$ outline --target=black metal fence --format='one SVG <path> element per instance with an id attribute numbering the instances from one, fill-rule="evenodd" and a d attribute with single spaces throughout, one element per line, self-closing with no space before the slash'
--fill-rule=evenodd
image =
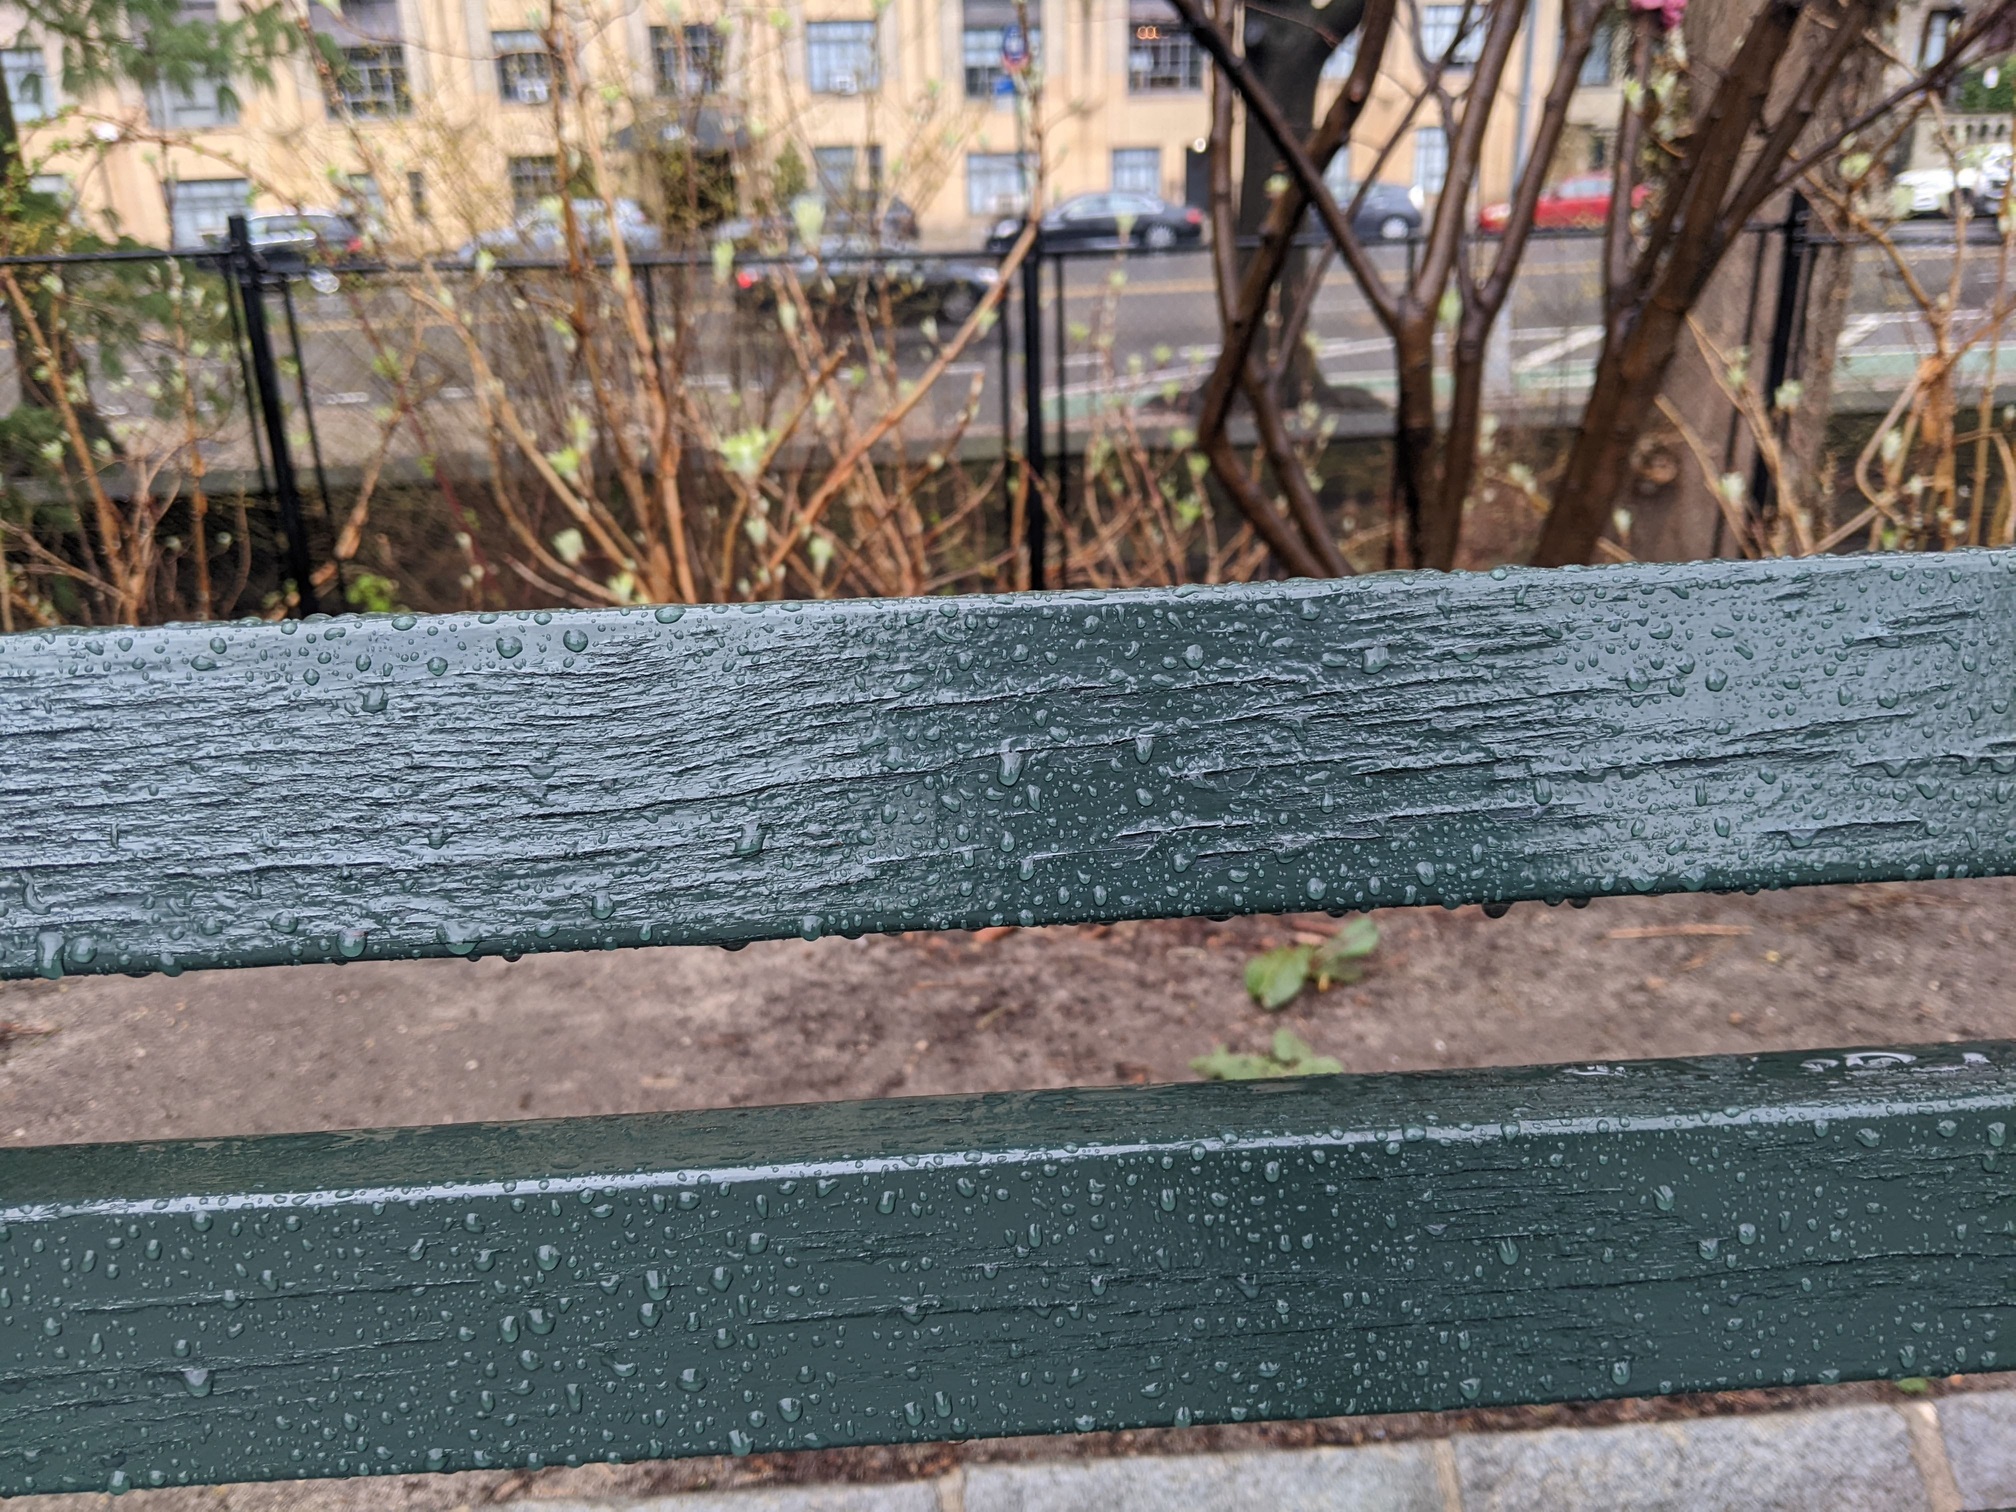
<path id="1" fill-rule="evenodd" d="M 203 476 L 265 510 L 277 575 L 293 582 L 298 611 L 317 607 L 313 563 L 330 560 L 345 500 L 360 488 L 482 471 L 496 459 L 476 385 L 486 381 L 537 390 L 559 436 L 591 383 L 570 350 L 555 262 L 504 259 L 434 271 L 351 264 L 330 273 L 261 253 L 237 220 L 223 246 L 196 253 L 118 252 L 9 263 L 31 284 L 59 280 L 75 301 L 101 307 L 71 335 L 97 415 L 129 434 L 197 425 Z M 1020 528 L 1032 584 L 1045 583 L 1052 509 L 1016 507 L 1018 479 L 1047 479 L 1061 501 L 1117 427 L 1150 446 L 1180 448 L 1194 391 L 1216 355 L 1218 324 L 1208 252 L 1118 250 L 1048 251 L 1027 260 L 986 335 L 942 364 L 935 390 L 906 415 L 903 433 L 922 445 L 947 438 L 965 463 L 1000 462 L 1000 529 Z M 720 414 L 719 433 L 733 434 L 737 415 L 764 416 L 797 379 L 777 282 L 794 278 L 846 296 L 848 269 L 746 257 L 725 268 L 710 258 L 644 254 L 633 257 L 659 369 Z M 1501 425 L 1539 431 L 1573 425 L 1602 336 L 1594 235 L 1537 235 L 1488 360 L 1488 400 Z M 1985 223 L 1962 245 L 1945 224 L 1903 229 L 1904 250 L 1859 254 L 1835 385 L 1840 409 L 1882 410 L 1923 353 L 1907 268 L 1921 284 L 1950 284 L 1963 306 L 1989 303 L 1997 252 Z M 1391 356 L 1387 339 L 1350 277 L 1330 267 L 1307 313 L 1304 432 L 1315 451 L 1381 439 L 1390 428 Z M 888 321 L 852 333 L 862 350 L 887 367 L 894 394 L 945 356 L 951 330 L 991 288 L 996 260 L 983 254 L 907 252 L 870 258 L 886 295 L 891 263 L 904 269 Z M 1739 345 L 1772 394 L 1799 380 L 1817 238 L 1800 206 L 1781 224 L 1755 228 L 1730 261 L 1749 270 L 1750 302 Z M 164 287 L 207 281 L 215 295 L 170 330 L 158 305 Z M 1411 272 L 1417 246 L 1406 241 L 1374 246 L 1373 258 L 1396 279 Z M 13 363 L 0 363 L 0 416 L 14 408 Z M 838 319 L 861 321 L 863 301 L 836 297 Z M 201 388 L 202 403 L 176 405 L 177 383 Z M 1760 461 L 1751 489 L 1761 499 L 1772 484 Z M 172 493 L 188 479 L 164 475 L 152 481 Z M 471 352 L 469 330 L 478 330 L 488 353 Z M 412 411 L 422 418 L 388 425 L 386 415 Z M 339 563 L 335 599 L 348 598 Z"/>

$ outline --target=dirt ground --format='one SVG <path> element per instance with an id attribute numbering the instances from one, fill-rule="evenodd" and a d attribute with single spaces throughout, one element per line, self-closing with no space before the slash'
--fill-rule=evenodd
<path id="1" fill-rule="evenodd" d="M 1523 905 L 1496 921 L 1473 909 L 1382 913 L 1383 940 L 1363 980 L 1264 1014 L 1244 994 L 1242 968 L 1256 950 L 1334 929 L 1323 916 L 764 944 L 742 950 L 672 949 L 470 962 L 379 963 L 146 978 L 0 984 L 0 1144 L 200 1136 L 1189 1078 L 1188 1061 L 1220 1044 L 1258 1050 L 1283 1026 L 1354 1071 L 2016 1037 L 2015 880 L 1809 889 L 1755 897 L 1600 900 L 1584 910 Z M 860 1451 L 333 1486 L 135 1494 L 121 1505 L 152 1508 L 443 1508 L 543 1495 L 615 1493 L 776 1480 L 906 1478 L 972 1459 L 1324 1442 L 1448 1430 L 1447 1418 L 1343 1421 L 885 1451 Z M 1521 1413 L 1521 1424 L 1780 1405 L 1894 1388 L 1765 1393 L 1694 1403 L 1627 1403 Z"/>

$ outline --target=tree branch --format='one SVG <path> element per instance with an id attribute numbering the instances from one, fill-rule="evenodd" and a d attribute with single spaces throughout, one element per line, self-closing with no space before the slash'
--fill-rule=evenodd
<path id="1" fill-rule="evenodd" d="M 1638 83 L 1641 97 L 1634 103 L 1628 90 L 1622 91 L 1610 211 L 1606 218 L 1603 262 L 1605 317 L 1620 303 L 1632 284 L 1633 270 L 1631 227 L 1632 201 L 1638 185 L 1638 164 L 1645 128 L 1657 104 L 1646 84 L 1651 68 L 1654 19 L 1652 12 L 1631 12 L 1631 61 L 1628 77 Z"/>
<path id="2" fill-rule="evenodd" d="M 1477 292 L 1478 302 L 1495 315 L 1509 293 L 1535 219 L 1538 200 L 1567 119 L 1580 74 L 1592 46 L 1601 5 L 1590 0 L 1572 0 L 1566 13 L 1563 46 L 1523 171 L 1515 187 L 1508 217 L 1489 276 Z"/>
<path id="3" fill-rule="evenodd" d="M 1995 0 L 1951 41 L 1939 63 L 1892 91 L 1872 107 L 1816 144 L 1807 154 L 1782 168 L 1763 197 L 1796 183 L 1840 147 L 1842 143 L 1888 115 L 1901 104 L 1918 97 L 1943 90 L 1963 67 L 1970 65 L 1977 45 L 1984 53 L 2007 43 L 2012 22 L 2016 22 L 2016 4 L 2009 0 Z"/>
<path id="4" fill-rule="evenodd" d="M 1447 192 L 1451 184 L 1467 190 L 1474 177 L 1502 76 L 1528 8 L 1524 0 L 1500 0 L 1491 9 L 1484 44 L 1465 94 L 1461 121 L 1451 146 L 1444 191 L 1438 200 L 1414 288 L 1438 303 L 1465 236 L 1468 209 L 1466 192 Z"/>
<path id="5" fill-rule="evenodd" d="M 1274 201 L 1257 250 L 1247 265 L 1231 322 L 1226 326 L 1219 359 L 1203 390 L 1199 427 L 1200 448 L 1221 430 L 1262 319 L 1270 291 L 1286 265 L 1292 240 L 1310 200 L 1298 177 Z M 1309 150 L 1326 165 L 1344 143 L 1369 99 L 1393 20 L 1394 0 L 1370 0 L 1364 12 L 1357 61 L 1344 87 L 1309 140 Z M 1353 261 L 1377 315 L 1389 328 L 1396 311 L 1377 274 L 1347 226 L 1345 256 Z M 1266 93 L 1250 76 L 1226 71 L 1220 74 L 1244 95 L 1248 89 Z M 1172 0 L 1180 7 L 1195 9 L 1195 0 Z M 1213 27 L 1217 45 L 1226 45 Z"/>
<path id="6" fill-rule="evenodd" d="M 1196 0 L 1170 0 L 1198 41 L 1238 92 L 1249 113 L 1249 131 L 1256 121 L 1274 143 L 1305 203 L 1314 206 L 1330 235 L 1357 270 L 1362 265 L 1368 288 L 1378 282 L 1342 210 L 1322 180 L 1322 168 L 1316 165 L 1276 101 Z M 1350 83 L 1355 85 L 1365 70 L 1370 49 L 1361 44 L 1361 52 Z M 1269 215 L 1268 230 L 1273 229 L 1290 196 L 1282 195 Z M 1390 25 L 1390 5 L 1367 5 L 1365 38 L 1369 39 L 1374 9 L 1384 9 Z M 1341 113 L 1335 104 L 1324 124 L 1326 128 Z M 1350 97 L 1352 90 L 1348 85 L 1342 100 Z"/>

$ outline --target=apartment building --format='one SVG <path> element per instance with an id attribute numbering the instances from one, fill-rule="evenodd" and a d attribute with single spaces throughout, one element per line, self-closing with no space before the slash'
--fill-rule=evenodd
<path id="1" fill-rule="evenodd" d="M 1951 168 L 1956 158 L 1963 164 L 1975 163 L 1989 149 L 2009 146 L 2012 130 L 2010 59 L 1966 70 L 1946 94 L 1939 112 L 1922 115 L 1900 146 L 1895 165 L 1901 170 Z M 1967 10 L 1949 0 L 1904 0 L 1897 10 L 1894 38 L 1895 61 L 1885 72 L 1883 87 L 1890 90 L 1904 85 L 1912 75 L 1940 64 L 1967 19 Z"/>
<path id="2" fill-rule="evenodd" d="M 720 166 L 719 213 L 746 207 L 759 180 L 799 176 L 833 196 L 898 197 L 913 208 L 927 240 L 971 245 L 990 222 L 1025 205 L 1035 124 L 1020 106 L 1020 83 L 1040 71 L 1047 198 L 1112 188 L 1201 200 L 1209 59 L 1161 0 L 962 0 L 789 0 L 781 9 L 704 12 L 653 0 L 596 7 L 575 24 L 582 70 L 608 90 L 607 140 L 627 159 L 640 143 L 678 148 Z M 523 0 L 345 0 L 339 11 L 307 3 L 303 15 L 345 61 L 333 83 L 300 51 L 263 84 L 219 78 L 182 90 L 106 92 L 61 118 L 53 50 L 0 15 L 0 67 L 38 169 L 70 189 L 87 215 L 110 211 L 125 232 L 149 244 L 197 244 L 236 210 L 364 205 L 421 240 L 449 246 L 557 192 L 555 62 Z M 1369 176 L 1440 192 L 1449 140 L 1432 104 L 1408 115 L 1426 57 L 1447 57 L 1456 77 L 1476 58 L 1482 20 L 1460 37 L 1464 5 L 1420 5 L 1420 35 L 1396 34 L 1357 144 L 1332 174 L 1338 185 Z M 1479 195 L 1503 197 L 1558 57 L 1559 0 L 1535 0 L 1532 31 L 1515 49 L 1485 148 Z M 1341 81 L 1352 62 L 1349 43 L 1332 58 L 1325 78 Z M 185 0 L 188 14 L 211 14 L 236 0 Z"/>
<path id="3" fill-rule="evenodd" d="M 1433 66 L 1440 62 L 1446 88 L 1454 92 L 1468 84 L 1465 73 L 1481 54 L 1489 4 L 1401 5 L 1375 90 L 1354 133 L 1348 161 L 1332 164 L 1333 189 L 1371 178 L 1418 189 L 1431 201 L 1443 191 L 1449 160 L 1449 128 L 1431 98 L 1417 105 Z M 1528 16 L 1500 83 L 1480 152 L 1475 198 L 1482 204 L 1506 198 L 1521 170 L 1561 53 L 1561 0 L 1529 0 Z M 1355 64 L 1355 38 L 1333 53 L 1325 67 L 1326 92 L 1319 100 L 1319 111 Z"/>

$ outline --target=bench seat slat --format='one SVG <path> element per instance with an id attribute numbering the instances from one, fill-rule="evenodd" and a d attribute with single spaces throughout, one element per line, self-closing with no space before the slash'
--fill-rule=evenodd
<path id="1" fill-rule="evenodd" d="M 0 1152 L 0 1493 L 386 1473 L 1452 1407 L 1991 1369 L 2016 1360 L 2016 1187 L 2004 1140 L 2016 1113 L 2016 1045 L 1979 1046 L 1027 1094 L 150 1145 L 77 1146 Z"/>
<path id="2" fill-rule="evenodd" d="M 0 976 L 503 952 L 861 932 L 1998 873 L 2016 870 L 2016 733 L 2004 652 L 2016 639 L 2016 555 L 1970 554 L 1267 584 L 1156 592 L 47 632 L 0 640 Z"/>

